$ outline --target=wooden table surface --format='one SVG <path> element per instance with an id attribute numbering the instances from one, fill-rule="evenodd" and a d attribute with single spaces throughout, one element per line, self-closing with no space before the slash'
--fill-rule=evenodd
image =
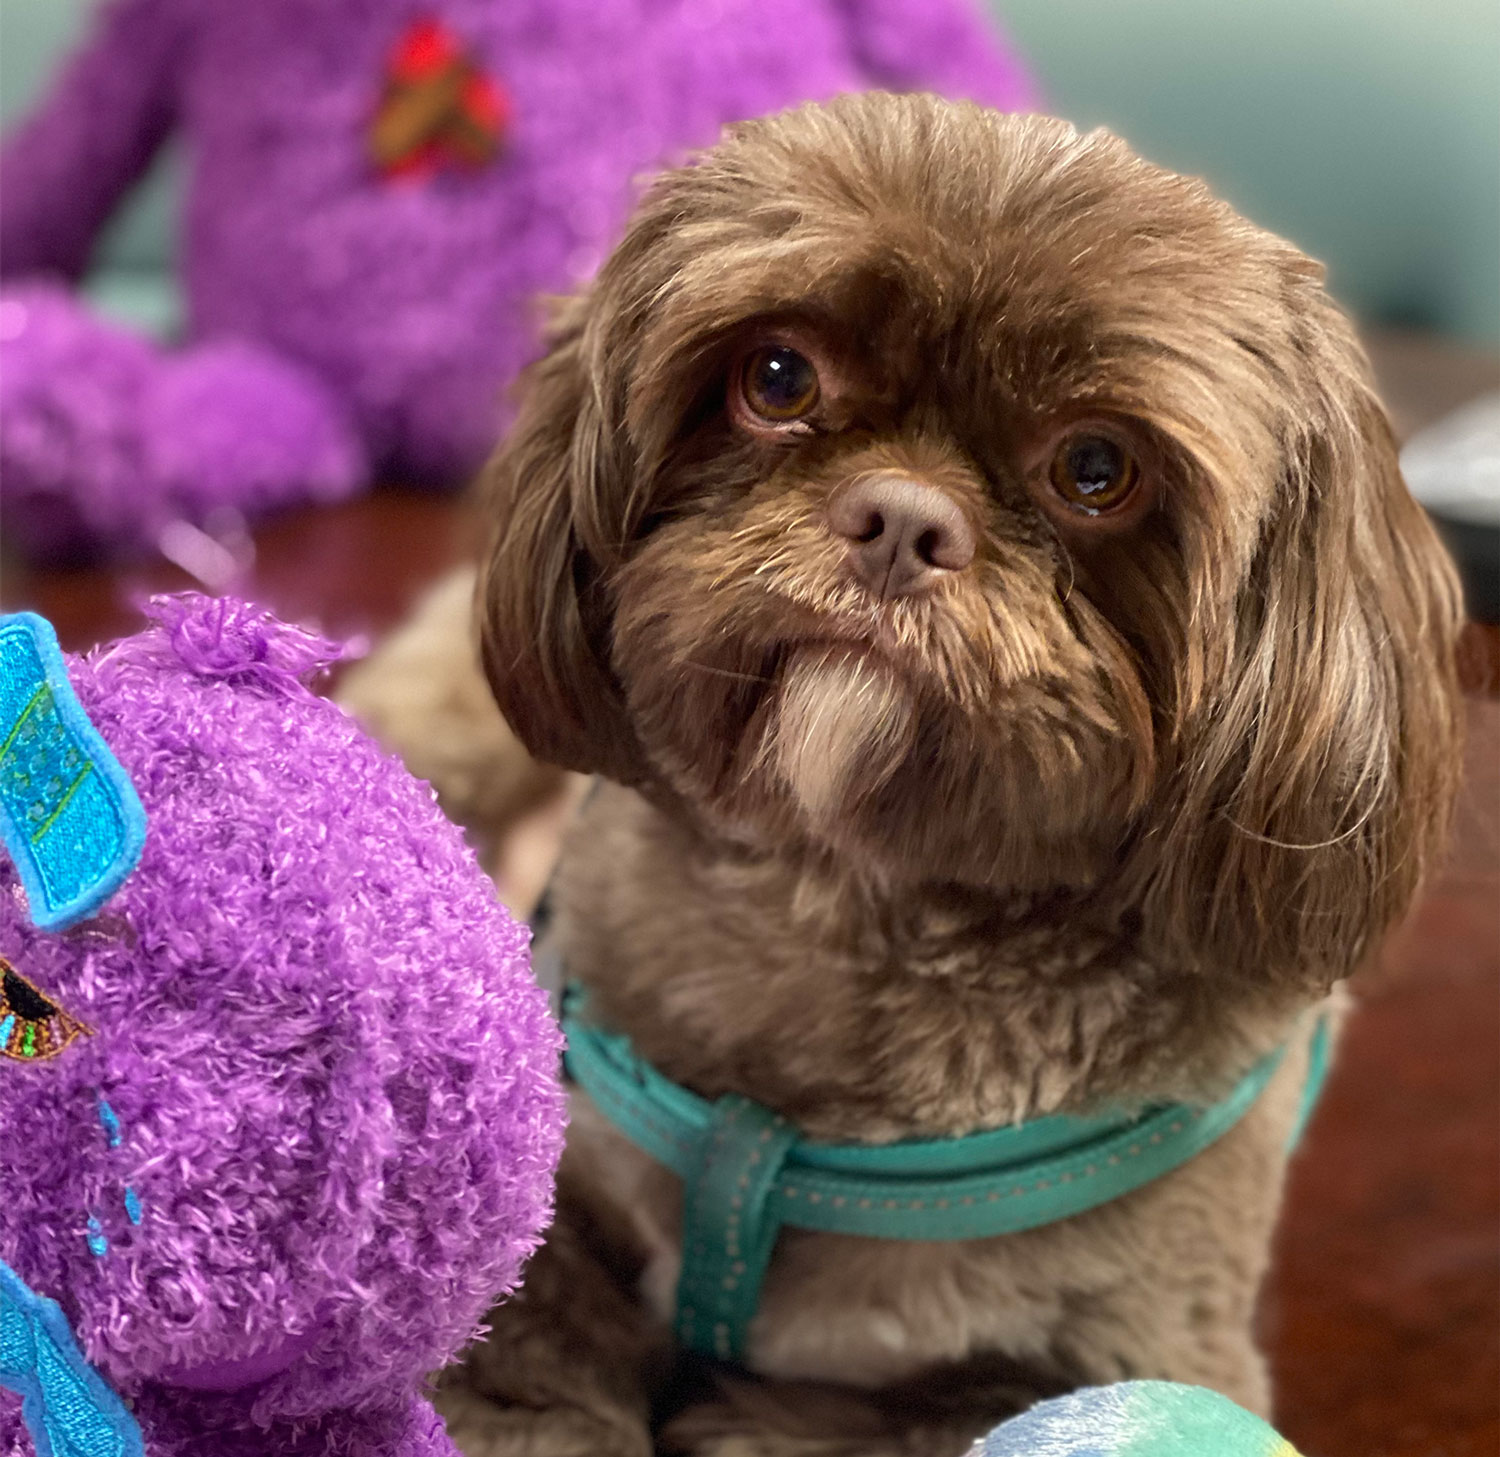
<path id="1" fill-rule="evenodd" d="M 1327 1091 L 1293 1168 L 1262 1316 L 1262 1337 L 1275 1365 L 1279 1425 L 1306 1457 L 1496 1457 L 1500 1452 L 1500 648 L 1500 632 L 1471 636 L 1468 774 L 1451 863 L 1357 989 L 1358 1004 Z M 286 515 L 256 532 L 254 563 L 239 589 L 290 617 L 341 635 L 382 633 L 399 620 L 424 586 L 467 551 L 475 533 L 464 509 L 444 499 L 389 490 L 344 507 Z M 38 609 L 53 621 L 65 646 L 77 650 L 136 625 L 132 603 L 146 593 L 193 585 L 183 571 L 162 563 L 126 569 L 31 573 L 10 564 L 0 585 L 4 607 Z M 1403 435 L 1500 381 L 1500 361 L 1417 338 L 1386 335 L 1371 341 L 1377 369 Z"/>

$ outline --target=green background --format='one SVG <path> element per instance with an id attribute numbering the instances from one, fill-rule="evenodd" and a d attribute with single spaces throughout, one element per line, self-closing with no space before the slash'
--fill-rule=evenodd
<path id="1" fill-rule="evenodd" d="M 1082 124 L 1107 124 L 1154 161 L 1206 177 L 1249 217 L 1284 234 L 1329 265 L 1333 291 L 1370 321 L 1430 327 L 1492 344 L 1500 343 L 1500 0 L 1002 0 L 995 8 L 1043 82 L 1052 109 Z"/>

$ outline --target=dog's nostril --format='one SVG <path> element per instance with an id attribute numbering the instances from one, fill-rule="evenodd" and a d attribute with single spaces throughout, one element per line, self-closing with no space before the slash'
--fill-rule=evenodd
<path id="1" fill-rule="evenodd" d="M 940 566 L 938 555 L 942 548 L 942 537 L 936 529 L 923 532 L 915 541 L 915 549 L 918 556 L 928 566 Z"/>
<path id="2" fill-rule="evenodd" d="M 877 512 L 872 514 L 869 518 L 865 530 L 854 538 L 861 543 L 874 542 L 884 534 L 885 526 L 884 518 Z"/>

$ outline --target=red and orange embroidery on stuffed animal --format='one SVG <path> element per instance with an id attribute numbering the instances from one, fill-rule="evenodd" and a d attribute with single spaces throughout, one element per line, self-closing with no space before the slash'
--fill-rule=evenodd
<path id="1" fill-rule="evenodd" d="M 488 163 L 497 153 L 512 121 L 513 107 L 506 90 L 482 72 L 450 30 L 439 21 L 429 18 L 414 21 L 397 43 L 389 58 L 385 91 L 369 135 L 370 153 L 385 177 L 426 177 L 448 166 L 471 168 Z"/>

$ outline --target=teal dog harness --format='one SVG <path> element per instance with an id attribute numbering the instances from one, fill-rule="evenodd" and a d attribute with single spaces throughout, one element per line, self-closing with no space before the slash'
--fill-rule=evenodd
<path id="1" fill-rule="evenodd" d="M 1171 1104 L 1133 1116 L 1052 1116 L 956 1138 L 875 1145 L 833 1144 L 804 1139 L 785 1117 L 733 1093 L 711 1103 L 664 1077 L 636 1055 L 628 1040 L 589 1021 L 585 994 L 574 985 L 563 1001 L 567 1072 L 626 1138 L 684 1180 L 683 1263 L 677 1291 L 676 1332 L 685 1347 L 723 1359 L 740 1359 L 779 1229 L 784 1226 L 837 1234 L 930 1241 L 971 1240 L 1027 1230 L 1071 1217 L 1138 1189 L 1185 1163 L 1231 1129 L 1257 1100 L 1284 1057 L 1280 1048 L 1257 1063 L 1221 1101 L 1203 1109 Z M 1328 1027 L 1321 1020 L 1313 1036 L 1308 1077 L 1292 1142 L 1297 1140 L 1320 1091 L 1328 1063 Z"/>

